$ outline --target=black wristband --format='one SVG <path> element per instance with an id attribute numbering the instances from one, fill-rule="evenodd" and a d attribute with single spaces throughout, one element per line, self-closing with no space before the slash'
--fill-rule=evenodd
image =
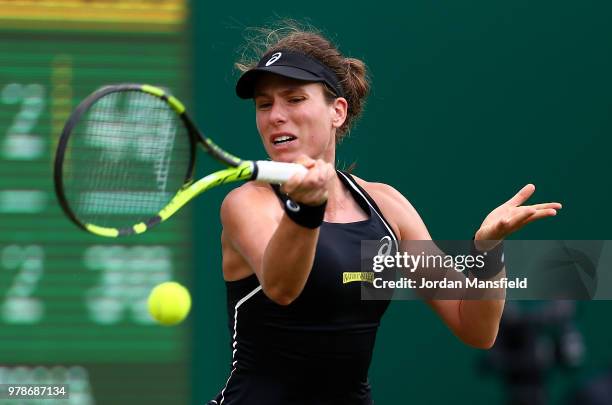
<path id="1" fill-rule="evenodd" d="M 501 272 L 505 265 L 504 260 L 503 241 L 501 241 L 492 249 L 485 252 L 479 251 L 476 247 L 474 238 L 472 238 L 471 250 L 471 254 L 474 258 L 479 255 L 483 257 L 484 265 L 482 268 L 474 268 L 470 269 L 470 273 L 476 278 L 485 280 L 490 279 L 496 276 Z"/>
<path id="2" fill-rule="evenodd" d="M 316 229 L 322 224 L 326 208 L 327 202 L 316 206 L 298 203 L 289 198 L 286 194 L 282 193 L 278 185 L 272 185 L 272 188 L 279 197 L 286 214 L 292 221 L 301 226 L 312 229 Z"/>

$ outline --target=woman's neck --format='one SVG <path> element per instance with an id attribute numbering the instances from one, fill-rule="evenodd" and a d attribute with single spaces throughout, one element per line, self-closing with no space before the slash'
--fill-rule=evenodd
<path id="1" fill-rule="evenodd" d="M 343 223 L 354 222 L 367 219 L 368 216 L 354 199 L 351 193 L 344 185 L 338 176 L 336 176 L 328 192 L 328 198 L 325 216 L 324 220 L 327 222 L 334 222 Z"/>

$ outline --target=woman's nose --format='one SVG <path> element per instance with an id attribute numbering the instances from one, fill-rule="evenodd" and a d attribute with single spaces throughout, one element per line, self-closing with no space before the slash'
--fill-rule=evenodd
<path id="1" fill-rule="evenodd" d="M 286 112 L 282 106 L 281 103 L 276 102 L 272 104 L 270 111 L 269 117 L 270 121 L 274 124 L 277 124 L 286 122 Z"/>

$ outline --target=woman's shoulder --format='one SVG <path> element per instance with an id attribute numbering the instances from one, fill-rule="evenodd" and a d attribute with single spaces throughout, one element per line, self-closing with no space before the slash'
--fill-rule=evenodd
<path id="1" fill-rule="evenodd" d="M 273 198 L 274 194 L 270 185 L 266 183 L 263 183 L 250 181 L 243 184 L 235 188 L 229 192 L 226 196 L 224 200 L 224 204 L 227 202 L 232 202 L 235 200 L 251 199 L 255 200 Z"/>
<path id="2" fill-rule="evenodd" d="M 351 176 L 357 183 L 360 186 L 378 203 L 379 198 L 384 201 L 398 199 L 398 198 L 405 199 L 403 195 L 393 187 L 387 184 L 380 182 L 367 181 L 351 173 Z"/>
<path id="3" fill-rule="evenodd" d="M 404 195 L 393 187 L 385 183 L 368 181 L 351 174 L 357 183 L 366 191 L 379 207 L 383 214 L 389 221 L 397 235 L 403 238 L 409 239 L 427 239 L 429 235 L 421 219 L 416 210 Z"/>
<path id="4" fill-rule="evenodd" d="M 277 198 L 269 184 L 254 182 L 248 182 L 235 188 L 227 194 L 222 203 L 221 208 L 221 217 L 222 223 L 226 223 L 228 219 L 237 215 L 241 216 L 256 212 L 260 215 L 266 212 L 273 213 L 280 210 L 280 204 L 272 204 Z"/>

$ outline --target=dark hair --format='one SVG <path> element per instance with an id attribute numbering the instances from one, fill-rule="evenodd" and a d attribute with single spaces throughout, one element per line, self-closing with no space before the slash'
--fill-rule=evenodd
<path id="1" fill-rule="evenodd" d="M 347 118 L 336 134 L 336 141 L 339 142 L 346 134 L 362 113 L 370 87 L 365 63 L 358 59 L 344 57 L 333 43 L 314 27 L 291 20 L 284 20 L 279 24 L 279 28 L 255 28 L 248 31 L 254 35 L 247 36 L 247 42 L 244 48 L 240 59 L 235 65 L 240 71 L 244 72 L 256 66 L 261 57 L 268 53 L 280 50 L 288 50 L 302 53 L 314 58 L 328 67 L 336 74 L 348 103 Z M 326 97 L 329 103 L 337 97 L 328 87 L 324 85 Z"/>

